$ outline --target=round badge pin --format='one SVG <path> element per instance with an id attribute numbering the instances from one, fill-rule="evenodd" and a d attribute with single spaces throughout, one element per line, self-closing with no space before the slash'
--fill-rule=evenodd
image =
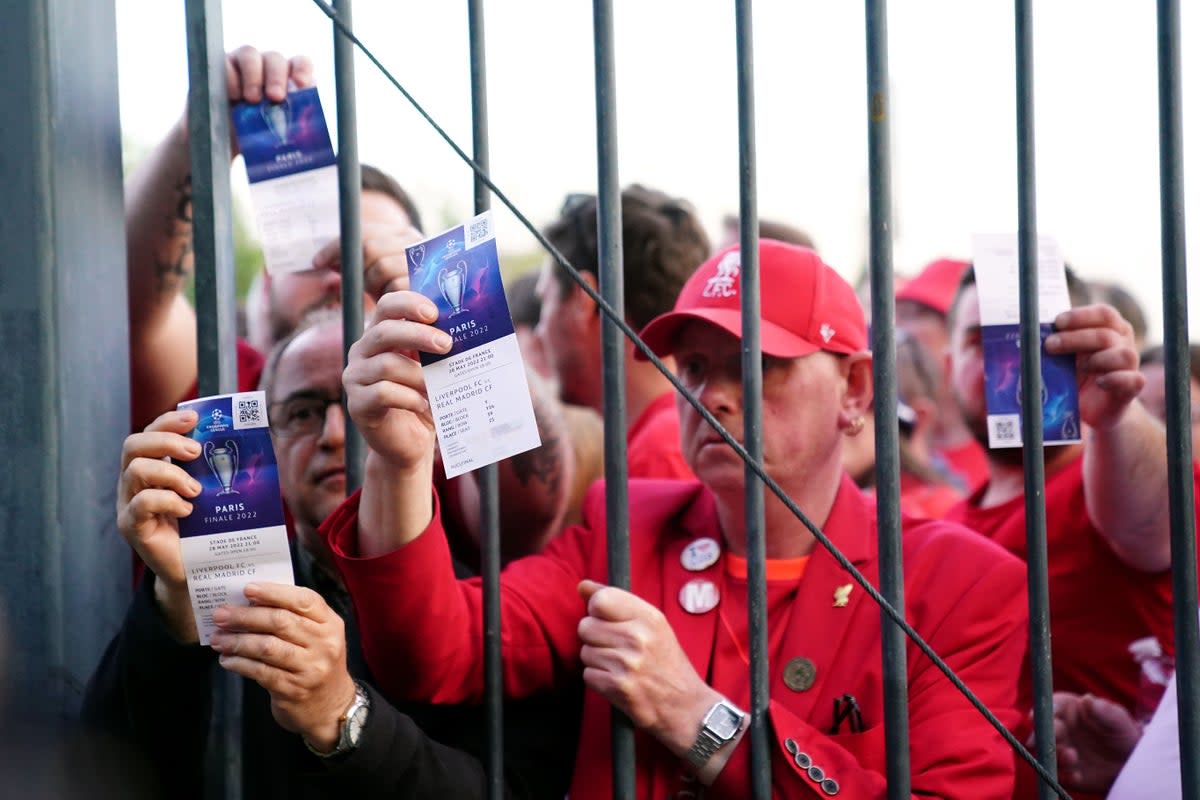
<path id="1" fill-rule="evenodd" d="M 679 601 L 684 610 L 693 614 L 703 614 L 709 612 L 718 605 L 720 598 L 719 591 L 713 582 L 702 579 L 694 579 L 684 584 L 679 593 Z"/>
<path id="2" fill-rule="evenodd" d="M 815 664 L 810 659 L 803 657 L 796 657 L 789 660 L 784 667 L 783 680 L 786 686 L 793 691 L 799 692 L 806 691 L 814 685 L 816 670 Z"/>
<path id="3" fill-rule="evenodd" d="M 705 570 L 717 563 L 720 557 L 721 551 L 719 543 L 711 537 L 701 537 L 689 543 L 681 553 L 681 563 L 686 570 L 695 572 Z"/>

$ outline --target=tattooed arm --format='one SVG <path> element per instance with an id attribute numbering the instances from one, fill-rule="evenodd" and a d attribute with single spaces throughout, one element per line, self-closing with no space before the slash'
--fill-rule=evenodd
<path id="1" fill-rule="evenodd" d="M 131 419 L 133 430 L 140 430 L 163 411 L 172 408 L 195 383 L 197 372 L 195 313 L 181 291 L 193 268 L 190 169 L 185 119 L 180 121 L 131 176 L 126 187 L 126 226 L 131 385 Z"/>
<path id="2" fill-rule="evenodd" d="M 527 374 L 535 418 L 542 443 L 540 447 L 499 462 L 500 525 L 502 558 L 505 562 L 539 551 L 561 530 L 573 480 L 574 457 L 561 406 L 551 387 L 530 369 Z M 482 535 L 482 518 L 480 508 L 480 492 L 475 473 L 469 473 L 455 480 L 462 481 L 457 494 L 460 506 L 457 510 L 466 530 L 478 542 Z"/>
<path id="3" fill-rule="evenodd" d="M 197 377 L 196 315 L 181 291 L 193 271 L 190 160 L 186 114 L 131 176 L 126 185 L 126 236 L 131 375 L 131 423 L 138 431 L 164 411 L 173 408 L 194 385 Z M 306 57 L 287 59 L 277 53 L 261 53 L 248 45 L 226 55 L 226 80 L 229 102 L 257 102 L 265 96 L 277 101 L 285 96 L 289 81 L 301 88 L 312 84 L 312 65 Z"/>

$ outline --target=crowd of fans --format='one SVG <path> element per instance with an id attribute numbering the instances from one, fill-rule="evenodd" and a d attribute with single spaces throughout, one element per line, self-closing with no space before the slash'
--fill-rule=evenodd
<path id="1" fill-rule="evenodd" d="M 364 166 L 362 196 L 366 330 L 343 365 L 338 242 L 317 253 L 309 272 L 260 276 L 245 304 L 246 336 L 238 342 L 239 389 L 266 391 L 297 585 L 251 584 L 248 605 L 219 609 L 211 648 L 199 644 L 179 550 L 178 522 L 199 490 L 177 462 L 193 459 L 195 414 L 175 407 L 197 391 L 195 313 L 181 290 L 192 268 L 187 126 L 182 120 L 129 180 L 127 203 L 133 405 L 119 479 L 117 522 L 140 564 L 135 600 L 86 690 L 86 724 L 127 745 L 164 797 L 203 796 L 215 665 L 244 678 L 241 761 L 247 797 L 481 797 L 485 795 L 479 488 L 472 475 L 445 478 L 416 352 L 445 353 L 450 346 L 427 299 L 409 290 L 403 249 L 423 237 L 417 205 L 391 176 Z M 746 797 L 750 780 L 747 555 L 743 462 L 654 366 L 626 343 L 624 370 L 632 584 L 628 591 L 607 584 L 603 467 L 602 314 L 561 264 L 548 257 L 538 273 L 508 286 L 543 445 L 500 463 L 505 787 L 512 798 L 610 797 L 612 708 L 634 723 L 638 798 Z M 1091 285 L 1071 270 L 1072 308 L 1056 317 L 1045 351 L 1076 357 L 1083 443 L 1044 448 L 1050 618 L 1060 778 L 1075 797 L 1178 797 L 1179 752 L 1174 742 L 1173 633 L 1162 352 L 1146 346 L 1141 310 L 1119 287 Z M 1020 740 L 1032 742 L 1022 449 L 988 450 L 981 329 L 974 270 L 966 260 L 938 259 L 896 285 L 898 419 L 906 619 Z M 855 290 L 824 262 L 803 230 L 764 220 L 760 245 L 763 467 L 860 572 L 877 584 L 873 378 L 866 317 Z M 783 503 L 768 494 L 765 521 L 772 786 L 776 797 L 886 796 L 880 611 Z M 621 194 L 626 320 L 735 439 L 742 436 L 740 251 L 728 221 L 716 250 L 688 203 L 656 189 L 631 184 Z M 1035 798 L 1036 776 L 927 658 L 910 643 L 907 668 L 913 794 L 928 798 Z M 245 47 L 227 56 L 230 101 L 281 100 L 288 87 L 312 85 L 311 63 Z M 592 287 L 598 286 L 597 198 L 572 194 L 544 233 Z M 347 495 L 344 404 L 368 444 L 362 489 Z M 1193 450 L 1200 446 L 1200 349 L 1192 348 Z"/>

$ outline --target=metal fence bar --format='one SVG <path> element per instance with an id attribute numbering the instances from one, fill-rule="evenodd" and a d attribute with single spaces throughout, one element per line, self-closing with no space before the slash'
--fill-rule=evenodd
<path id="1" fill-rule="evenodd" d="M 1018 169 L 1018 240 L 1019 262 L 1021 378 L 1022 385 L 1021 408 L 1030 618 L 1029 629 L 1033 692 L 1034 725 L 1038 760 L 1051 775 L 1057 776 L 1053 726 L 1051 652 L 1048 592 L 1044 461 L 1043 456 L 1043 421 L 1041 403 L 1041 341 L 1039 324 L 1033 73 L 1032 0 L 1015 0 L 1017 139 Z M 1044 800 L 1055 794 L 1047 783 L 1039 782 L 1038 795 Z"/>
<path id="2" fill-rule="evenodd" d="M 198 349 L 198 382 L 200 396 L 237 391 L 235 316 L 236 312 L 229 165 L 230 161 L 228 103 L 220 0 L 185 0 L 189 76 L 188 125 L 190 147 Z M 238 800 L 242 797 L 241 726 L 242 685 L 240 677 L 218 667 L 213 667 L 213 717 L 205 768 L 211 784 L 205 788 L 207 796 Z"/>
<path id="3" fill-rule="evenodd" d="M 349 348 L 363 335 L 363 272 L 361 214 L 361 170 L 358 149 L 354 57 L 354 45 L 334 25 L 334 50 L 338 140 L 339 225 L 340 233 L 344 365 L 348 363 Z M 361 434 L 353 422 L 343 399 L 346 480 L 348 493 L 361 487 L 366 446 Z M 352 27 L 352 0 L 335 0 L 334 5 L 337 14 L 347 27 Z"/>
<path id="4" fill-rule="evenodd" d="M 501 561 L 498 468 L 494 463 L 477 470 L 481 503 L 481 570 L 483 581 L 484 679 L 487 735 L 487 754 L 485 764 L 488 780 L 488 797 L 497 800 L 504 796 L 503 683 L 501 639 L 500 576 Z M 485 171 L 489 169 L 489 155 L 484 14 L 482 0 L 468 0 L 468 25 L 470 65 L 473 148 L 474 159 Z M 473 176 L 474 212 L 481 213 L 491 208 L 491 196 L 487 187 L 477 176 Z"/>
<path id="5" fill-rule="evenodd" d="M 1195 529 L 1195 504 L 1191 460 L 1187 286 L 1184 201 L 1180 51 L 1180 12 L 1178 0 L 1159 0 L 1157 8 L 1160 176 L 1165 375 L 1166 387 L 1168 482 L 1170 513 L 1176 671 L 1182 797 L 1200 797 L 1200 763 L 1194 755 L 1200 751 L 1200 636 L 1198 632 Z"/>
<path id="6" fill-rule="evenodd" d="M 621 201 L 618 166 L 613 17 L 611 0 L 593 0 L 593 11 L 598 183 L 597 200 L 599 292 L 617 314 L 624 315 L 623 247 Z M 606 318 L 602 330 L 603 393 L 608 583 L 627 590 L 630 586 L 628 475 L 626 456 L 626 414 L 623 331 L 612 318 Z M 632 722 L 614 706 L 611 733 L 613 797 L 633 799 L 636 793 L 634 735 Z"/>
<path id="7" fill-rule="evenodd" d="M 229 165 L 230 160 L 228 102 L 225 80 L 224 51 L 220 0 L 186 0 L 186 13 L 189 74 L 188 121 L 191 167 L 198 347 L 198 391 L 203 395 L 236 391 L 236 297 L 234 281 Z"/>
<path id="8" fill-rule="evenodd" d="M 743 393 L 743 441 L 750 460 L 760 466 L 763 458 L 762 421 L 762 368 L 758 216 L 757 208 L 755 106 L 754 98 L 752 0 L 736 0 L 735 11 L 738 122 L 740 279 L 742 323 L 741 356 Z M 751 794 L 755 799 L 765 800 L 771 797 L 771 760 L 772 738 L 768 717 L 770 697 L 770 673 L 766 601 L 765 520 L 763 485 L 748 463 L 745 469 L 745 508 L 749 644 L 750 656 L 750 712 Z"/>
<path id="9" fill-rule="evenodd" d="M 904 613 L 904 580 L 900 504 L 895 321 L 891 227 L 891 194 L 888 49 L 886 0 L 866 0 L 870 223 L 870 277 L 872 312 L 872 349 L 874 354 L 875 476 L 878 516 L 880 591 L 900 614 Z M 911 795 L 906 639 L 903 632 L 881 610 L 882 660 L 888 797 L 892 800 L 907 800 Z"/>

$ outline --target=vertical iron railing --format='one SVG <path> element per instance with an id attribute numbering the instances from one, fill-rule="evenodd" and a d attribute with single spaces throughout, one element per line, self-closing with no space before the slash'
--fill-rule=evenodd
<path id="1" fill-rule="evenodd" d="M 236 294 L 234 280 L 229 164 L 230 160 L 228 103 L 220 0 L 186 0 L 186 11 L 189 75 L 188 118 L 188 138 L 190 146 L 198 351 L 198 383 L 201 396 L 235 391 L 237 383 L 235 351 L 236 343 Z"/>
<path id="2" fill-rule="evenodd" d="M 477 470 L 481 503 L 481 570 L 483 581 L 483 609 L 485 701 L 487 734 L 486 738 L 487 754 L 485 761 L 488 798 L 499 800 L 504 794 L 503 682 L 501 638 L 500 573 L 501 562 L 498 466 L 493 464 Z M 490 171 L 489 151 L 484 13 L 482 0 L 468 0 L 468 21 L 473 147 L 473 159 L 484 172 Z M 491 196 L 488 188 L 476 174 L 473 178 L 474 209 L 477 214 L 491 208 Z"/>
<path id="3" fill-rule="evenodd" d="M 1034 725 L 1038 760 L 1051 775 L 1057 777 L 1053 722 L 1051 657 L 1043 436 L 1040 320 L 1039 315 L 1033 72 L 1032 0 L 1015 0 L 1016 100 L 1018 183 L 1018 228 L 1021 372 L 1021 407 L 1028 574 L 1030 655 L 1032 674 Z M 1038 796 L 1044 800 L 1056 795 L 1048 783 L 1039 780 Z"/>
<path id="4" fill-rule="evenodd" d="M 593 0 L 594 57 L 598 183 L 597 192 L 597 238 L 600 293 L 617 313 L 624 314 L 623 245 L 621 203 L 618 164 L 613 15 L 611 0 Z M 602 357 L 604 436 L 604 471 L 606 491 L 607 561 L 609 584 L 626 590 L 630 588 L 629 520 L 624 355 L 625 349 L 623 333 L 613 320 L 605 318 L 602 330 Z M 625 714 L 613 707 L 611 734 L 613 797 L 632 800 L 636 793 L 634 735 L 632 723 Z"/>
<path id="5" fill-rule="evenodd" d="M 198 388 L 201 396 L 237 391 L 235 307 L 236 303 L 230 194 L 229 116 L 220 0 L 187 0 L 185 4 L 189 77 L 188 110 L 188 136 L 190 151 L 198 354 Z M 240 800 L 242 793 L 241 677 L 214 665 L 211 727 L 205 771 L 210 783 L 205 790 L 208 797 Z"/>
<path id="6" fill-rule="evenodd" d="M 903 615 L 905 608 L 900 499 L 894 290 L 892 255 L 888 45 L 886 0 L 866 0 L 866 33 L 870 217 L 870 269 L 875 431 L 875 475 L 879 550 L 880 592 Z M 881 640 L 888 799 L 907 800 L 911 795 L 906 644 L 905 634 L 881 609 Z"/>
<path id="7" fill-rule="evenodd" d="M 735 0 L 736 65 L 737 73 L 740 275 L 742 324 L 741 353 L 743 396 L 743 443 L 752 463 L 761 465 L 763 458 L 762 419 L 762 362 L 760 316 L 761 307 L 758 235 L 752 8 L 751 0 Z M 766 597 L 765 515 L 763 486 L 756 473 L 746 466 L 744 516 L 747 566 L 748 620 L 750 656 L 750 710 L 751 796 L 759 800 L 771 798 L 771 732 L 768 719 L 770 683 Z"/>
<path id="8" fill-rule="evenodd" d="M 343 316 L 343 365 L 348 364 L 349 349 L 363 334 L 363 270 L 361 208 L 361 167 L 358 154 L 357 115 L 353 43 L 335 26 L 333 30 L 338 140 L 339 227 L 340 232 L 342 312 Z M 346 484 L 349 493 L 361 486 L 366 446 L 361 434 L 351 420 L 345 398 L 343 401 Z M 333 7 L 346 28 L 352 27 L 352 0 L 334 0 Z"/>
<path id="9" fill-rule="evenodd" d="M 1178 0 L 1159 0 L 1157 11 L 1161 228 L 1168 483 L 1170 512 L 1177 702 L 1182 797 L 1200 797 L 1200 702 L 1200 636 L 1198 632 L 1197 605 L 1194 484 L 1191 463 L 1190 383 L 1182 135 L 1180 47 L 1180 10 Z"/>

